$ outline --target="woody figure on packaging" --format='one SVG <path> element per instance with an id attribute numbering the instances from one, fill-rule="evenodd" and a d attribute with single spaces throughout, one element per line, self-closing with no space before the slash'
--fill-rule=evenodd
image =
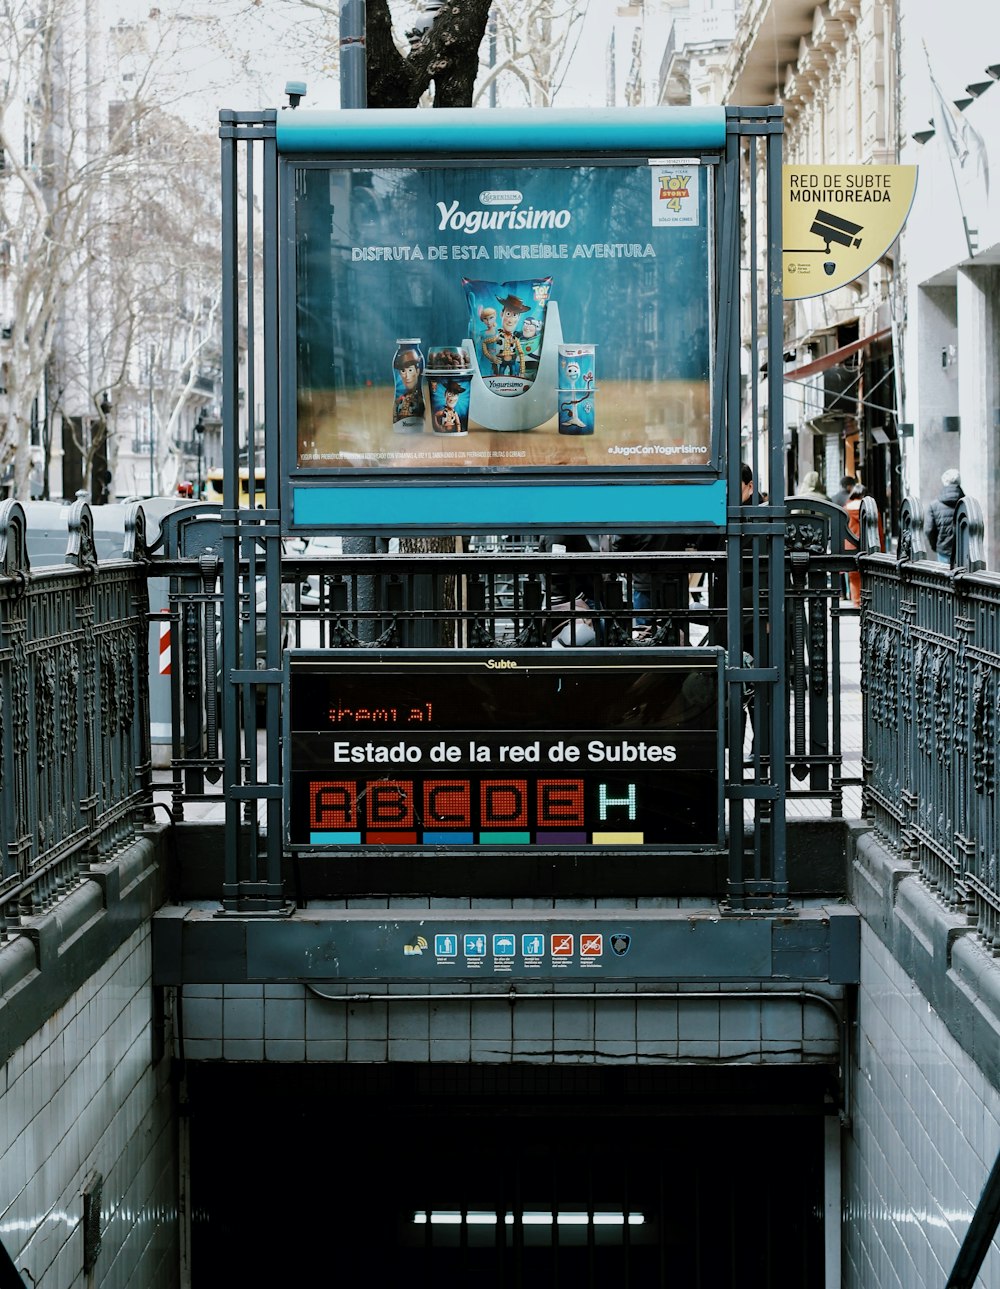
<path id="1" fill-rule="evenodd" d="M 496 297 L 501 307 L 501 327 L 495 342 L 496 367 L 497 374 L 524 376 L 525 351 L 520 338 L 515 330 L 519 317 L 531 309 L 518 296 L 511 294 L 504 298 Z"/>
<path id="2" fill-rule="evenodd" d="M 422 417 L 424 413 L 424 402 L 420 386 L 422 366 L 420 355 L 413 349 L 400 349 L 394 357 L 393 366 L 399 374 L 399 382 L 394 409 L 394 420 L 398 421 L 408 417 Z"/>
<path id="3" fill-rule="evenodd" d="M 456 409 L 458 399 L 464 390 L 462 385 L 450 381 L 444 387 L 444 405 L 435 412 L 433 418 L 435 430 L 440 433 L 456 433 L 462 430 L 461 419 Z"/>

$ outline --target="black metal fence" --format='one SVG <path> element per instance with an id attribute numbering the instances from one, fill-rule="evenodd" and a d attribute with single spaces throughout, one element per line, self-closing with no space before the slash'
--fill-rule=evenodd
<path id="1" fill-rule="evenodd" d="M 8 920 L 47 902 L 74 883 L 78 868 L 114 852 L 149 816 L 153 787 L 150 753 L 147 631 L 171 630 L 171 758 L 156 787 L 168 792 L 171 818 L 181 822 L 192 807 L 226 801 L 224 695 L 239 694 L 236 758 L 246 779 L 280 778 L 280 767 L 265 764 L 260 733 L 274 676 L 264 669 L 266 607 L 256 560 L 244 558 L 238 569 L 240 687 L 223 685 L 223 578 L 221 511 L 203 503 L 180 508 L 162 520 L 163 544 L 148 552 L 142 506 L 135 506 L 120 559 L 98 560 L 87 503 L 69 508 L 65 565 L 31 570 L 24 511 L 12 501 L 0 509 L 0 853 L 4 865 L 0 902 Z M 652 646 L 724 643 L 728 626 L 726 551 L 703 548 L 694 534 L 688 547 L 665 552 L 569 554 L 538 551 L 536 539 L 524 536 L 483 540 L 449 553 L 346 555 L 319 543 L 284 555 L 281 640 L 283 648 L 583 648 L 596 644 L 633 653 Z M 786 529 L 786 589 L 788 692 L 786 799 L 809 798 L 826 805 L 830 817 L 842 817 L 845 777 L 840 740 L 840 576 L 855 564 L 842 510 L 791 498 Z M 164 578 L 170 587 L 168 613 L 148 613 L 147 577 Z M 251 881 L 267 819 L 251 830 L 246 866 Z M 767 754 L 759 747 L 747 753 L 747 774 Z M 640 585 L 650 608 L 634 608 Z M 257 823 L 248 798 L 245 819 Z"/>
<path id="2" fill-rule="evenodd" d="M 861 653 L 865 735 L 864 810 L 886 842 L 911 861 L 928 884 L 951 909 L 965 912 L 993 953 L 1000 953 L 1000 853 L 997 811 L 997 740 L 1000 729 L 1000 576 L 985 570 L 982 553 L 982 515 L 978 503 L 967 497 L 958 507 L 954 566 L 938 562 L 925 551 L 920 503 L 910 498 L 903 508 L 899 559 L 874 553 L 863 557 Z"/>
<path id="3" fill-rule="evenodd" d="M 141 506 L 131 510 L 121 559 L 98 565 L 90 506 L 78 501 L 68 512 L 65 565 L 31 572 L 24 510 L 17 502 L 0 502 L 0 940 L 11 924 L 48 907 L 76 885 L 83 868 L 109 858 L 134 837 L 137 825 L 148 818 L 151 799 L 147 642 L 148 616 L 145 523 Z"/>
<path id="4" fill-rule="evenodd" d="M 590 554 L 552 553 L 537 538 L 523 535 L 477 539 L 443 553 L 342 554 L 320 542 L 282 555 L 282 647 L 310 649 L 367 648 L 583 648 L 595 645 L 637 652 L 652 646 L 724 645 L 727 637 L 727 554 L 692 533 L 690 543 L 669 551 L 634 553 L 609 550 L 610 541 L 598 542 Z M 840 595 L 843 572 L 855 566 L 854 543 L 839 507 L 790 497 L 785 531 L 788 694 L 786 797 L 826 803 L 830 817 L 844 816 L 844 788 L 861 780 L 845 774 L 841 741 L 841 629 L 846 613 Z M 178 511 L 166 521 L 166 558 L 157 560 L 157 572 L 172 576 L 170 616 L 175 633 L 174 736 L 171 785 L 173 817 L 182 819 L 189 804 L 221 799 L 224 774 L 221 617 L 223 568 L 219 524 L 206 507 L 192 507 L 189 516 Z M 240 765 L 253 778 L 269 686 L 264 625 L 267 611 L 255 562 L 244 561 L 240 569 L 240 691 Z M 745 722 L 749 759 L 753 736 L 752 718 Z M 744 599 L 750 599 L 752 568 L 747 567 Z M 747 709 L 752 709 L 753 682 L 747 682 Z"/>
<path id="5" fill-rule="evenodd" d="M 169 790 L 175 819 L 193 802 L 224 801 L 220 617 L 222 564 L 217 558 L 219 518 L 213 507 L 190 507 L 200 538 L 193 549 L 149 557 L 142 506 L 135 506 L 121 559 L 98 561 L 87 503 L 70 508 L 65 565 L 32 572 L 23 509 L 10 501 L 0 507 L 0 928 L 53 902 L 74 885 L 82 868 L 111 855 L 149 819 L 154 787 L 149 744 L 147 637 L 150 625 L 146 578 L 169 577 L 173 651 L 173 757 L 157 786 Z M 996 753 L 1000 714 L 1000 576 L 983 570 L 980 508 L 969 498 L 960 507 L 955 568 L 926 558 L 919 503 L 905 503 L 899 553 L 880 554 L 872 537 L 862 538 L 861 670 L 864 732 L 863 812 L 886 841 L 912 862 L 947 905 L 966 912 L 992 950 L 1000 943 Z M 282 641 L 286 648 L 559 648 L 599 643 L 631 653 L 653 645 L 711 643 L 725 629 L 726 552 L 692 548 L 669 552 L 572 555 L 539 552 L 528 537 L 460 553 L 349 555 L 296 550 L 283 559 Z M 788 686 L 785 800 L 812 799 L 832 818 L 843 816 L 844 788 L 859 780 L 845 776 L 841 740 L 841 627 L 852 609 L 841 601 L 841 575 L 856 564 L 844 514 L 836 507 L 788 498 L 785 592 Z M 258 706 L 273 682 L 254 683 L 262 612 L 252 563 L 240 568 L 242 703 L 238 730 L 240 763 L 252 774 L 258 743 Z M 636 611 L 632 597 L 640 580 L 647 582 L 652 607 Z"/>

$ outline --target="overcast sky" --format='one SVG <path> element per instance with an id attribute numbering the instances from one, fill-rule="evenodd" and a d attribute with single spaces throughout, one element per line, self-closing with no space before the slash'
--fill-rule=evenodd
<path id="1" fill-rule="evenodd" d="M 308 91 L 303 107 L 332 110 L 341 104 L 338 74 L 318 72 L 302 50 L 306 43 L 315 55 L 319 42 L 308 34 L 317 21 L 315 11 L 289 0 L 271 0 L 255 10 L 244 0 L 158 0 L 154 8 L 164 15 L 180 14 L 170 62 L 182 86 L 176 109 L 189 121 L 214 130 L 220 107 L 248 110 L 285 104 L 284 87 L 288 80 L 306 80 Z M 555 106 L 564 107 L 604 106 L 606 99 L 606 51 L 616 6 L 611 0 L 590 0 L 574 61 Z M 154 4 L 149 0 L 105 0 L 110 26 L 120 18 L 130 24 L 144 24 Z M 394 7 L 398 30 L 405 30 L 415 5 L 401 0 Z M 330 0 L 330 9 L 338 10 L 338 0 Z M 225 53 L 219 50 L 220 41 L 228 47 Z"/>

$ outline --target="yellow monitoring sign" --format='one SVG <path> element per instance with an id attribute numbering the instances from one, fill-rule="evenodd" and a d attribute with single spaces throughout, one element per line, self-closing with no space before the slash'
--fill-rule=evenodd
<path id="1" fill-rule="evenodd" d="M 797 166 L 787 165 L 783 167 L 783 291 L 785 299 L 800 299 L 824 294 L 850 282 L 875 264 L 897 238 L 910 210 L 916 187 L 917 166 Z"/>

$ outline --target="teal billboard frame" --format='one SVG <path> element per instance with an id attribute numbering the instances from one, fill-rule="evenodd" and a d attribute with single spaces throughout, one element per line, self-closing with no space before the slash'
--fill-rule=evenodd
<path id="1" fill-rule="evenodd" d="M 295 109 L 277 114 L 281 385 L 282 525 L 289 531 L 391 533 L 534 531 L 549 529 L 644 531 L 666 524 L 717 531 L 726 525 L 725 404 L 717 378 L 720 348 L 733 340 L 720 326 L 717 283 L 719 181 L 727 138 L 727 112 L 721 108 L 487 113 L 471 109 L 311 112 Z M 551 387 L 552 410 L 575 405 L 555 353 L 557 340 L 574 341 L 572 319 L 562 323 L 551 301 L 535 385 L 519 398 L 497 398 L 489 388 L 497 382 L 479 353 L 473 310 L 464 343 L 473 372 L 470 448 L 490 443 L 488 451 L 463 452 L 463 444 L 426 432 L 415 437 L 392 434 L 391 360 L 396 339 L 426 329 L 399 314 L 369 356 L 353 318 L 373 327 L 387 298 L 417 273 L 435 287 L 423 315 L 441 319 L 440 266 L 407 263 L 370 266 L 343 262 L 383 249 L 331 244 L 353 175 L 363 196 L 377 188 L 390 225 L 406 216 L 404 200 L 425 177 L 437 196 L 453 181 L 501 203 L 522 173 L 534 181 L 533 191 L 566 191 L 579 176 L 640 217 L 652 175 L 651 220 L 659 216 L 655 185 L 674 165 L 693 172 L 695 224 L 683 215 L 647 236 L 660 239 L 649 324 L 629 318 L 629 326 L 660 336 L 668 327 L 691 351 L 692 380 L 667 381 L 657 358 L 645 359 L 650 377 L 602 382 L 602 370 L 621 377 L 627 356 L 600 337 L 593 398 L 582 407 L 598 420 L 594 437 L 555 435 L 555 417 L 546 421 L 547 433 L 476 436 L 479 430 L 533 429 L 538 422 L 501 424 Z M 520 298 L 550 288 L 552 260 L 506 261 L 451 268 L 450 300 L 478 285 L 486 304 Z M 647 269 L 632 259 L 612 266 L 554 265 L 572 284 L 572 269 L 586 281 L 592 319 L 615 289 Z M 339 396 L 367 427 L 342 455 L 322 437 L 330 424 L 335 445 L 347 416 L 325 410 Z M 569 234 L 550 229 L 531 233 L 533 252 L 580 254 Z M 335 262 L 349 324 L 337 317 L 338 301 L 324 295 Z M 522 204 L 508 218 L 532 219 L 531 196 L 512 193 Z M 462 326 L 451 317 L 449 334 L 430 341 L 458 344 Z M 691 274 L 701 298 L 674 285 L 683 271 Z M 581 217 L 581 226 L 599 229 L 602 204 Z M 368 291 L 351 291 L 351 277 L 363 269 Z M 666 455 L 688 449 L 690 459 L 674 466 Z M 692 434 L 677 428 L 685 414 L 700 428 Z M 635 390 L 654 404 L 654 410 L 635 405 Z M 674 412 L 683 385 L 689 411 Z M 628 428 L 601 432 L 617 416 Z M 354 375 L 312 375 L 348 367 Z M 505 249 L 494 235 L 493 256 Z"/>
<path id="2" fill-rule="evenodd" d="M 789 910 L 784 802 L 786 786 L 785 506 L 781 495 L 741 497 L 741 468 L 774 487 L 783 476 L 782 389 L 781 196 L 782 108 L 773 107 L 569 113 L 504 113 L 503 121 L 472 111 L 300 113 L 296 110 L 220 111 L 223 287 L 222 723 L 226 786 L 224 914 L 287 912 L 289 901 L 284 874 L 282 744 L 282 563 L 285 539 L 295 531 L 369 535 L 498 532 L 712 530 L 726 556 L 726 723 L 729 748 L 741 743 L 745 698 L 754 696 L 754 742 L 747 761 L 727 764 L 725 786 L 729 863 L 725 912 Z M 533 142 L 526 155 L 565 165 L 567 136 L 574 140 L 573 156 L 614 165 L 616 140 L 638 149 L 635 157 L 686 157 L 711 174 L 714 209 L 711 426 L 719 456 L 713 470 L 670 474 L 518 478 L 503 470 L 422 479 L 404 471 L 385 478 L 358 470 L 334 479 L 291 469 L 288 361 L 294 362 L 294 320 L 285 316 L 296 265 L 294 228 L 288 218 L 286 186 L 296 167 L 327 164 L 335 141 L 346 164 L 391 162 L 448 138 L 468 149 L 470 166 Z M 265 506 L 239 507 L 238 469 L 249 459 L 265 469 Z M 241 598 L 241 579 L 266 587 L 265 655 L 255 646 L 256 608 Z M 761 365 L 748 382 L 741 373 L 741 342 Z M 251 696 L 264 698 L 264 718 L 258 726 Z M 247 722 L 247 757 L 242 756 L 241 709 Z M 254 811 L 264 830 L 244 827 Z M 358 594 L 368 593 L 361 564 Z M 761 267 L 741 283 L 745 265 Z"/>

